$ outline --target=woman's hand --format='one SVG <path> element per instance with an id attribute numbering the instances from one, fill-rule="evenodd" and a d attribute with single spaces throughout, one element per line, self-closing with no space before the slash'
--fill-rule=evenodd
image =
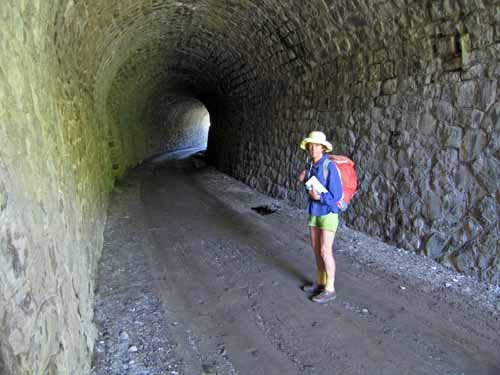
<path id="1" fill-rule="evenodd" d="M 321 198 L 319 193 L 314 190 L 314 188 L 312 188 L 312 189 L 308 191 L 308 194 L 311 199 L 319 201 Z"/>
<path id="2" fill-rule="evenodd" d="M 306 170 L 305 169 L 301 171 L 298 177 L 298 179 L 300 182 L 304 182 L 306 174 Z"/>

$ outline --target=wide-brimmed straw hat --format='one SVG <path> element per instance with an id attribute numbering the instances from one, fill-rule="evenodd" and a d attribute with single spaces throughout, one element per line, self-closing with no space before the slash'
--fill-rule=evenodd
<path id="1" fill-rule="evenodd" d="M 306 150 L 306 145 L 309 143 L 321 144 L 322 145 L 326 148 L 326 152 L 331 152 L 333 148 L 332 144 L 326 140 L 326 136 L 323 132 L 319 131 L 313 131 L 308 134 L 308 136 L 301 141 L 300 146 L 301 149 Z"/>

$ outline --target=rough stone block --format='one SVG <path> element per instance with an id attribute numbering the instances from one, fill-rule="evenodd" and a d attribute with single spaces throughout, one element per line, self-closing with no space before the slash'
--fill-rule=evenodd
<path id="1" fill-rule="evenodd" d="M 427 137 L 436 134 L 437 128 L 437 122 L 436 118 L 429 113 L 424 113 L 421 117 L 418 130 L 425 136 Z"/>
<path id="2" fill-rule="evenodd" d="M 483 222 L 488 225 L 495 227 L 498 222 L 499 216 L 499 212 L 500 208 L 496 199 L 492 196 L 485 196 L 481 201 L 478 207 L 480 212 L 480 217 Z"/>
<path id="3" fill-rule="evenodd" d="M 493 193 L 500 188 L 500 160 L 493 155 L 489 156 L 481 155 L 476 159 L 472 165 L 472 169 L 474 173 L 484 186 L 485 186 L 488 193 Z"/>
<path id="4" fill-rule="evenodd" d="M 369 75 L 370 79 L 368 80 L 376 81 L 380 81 L 382 78 L 382 69 L 380 64 L 374 64 L 369 66 Z"/>
<path id="5" fill-rule="evenodd" d="M 443 215 L 441 202 L 441 198 L 435 193 L 431 191 L 427 191 L 422 198 L 423 204 L 423 216 L 430 220 L 440 219 Z"/>
<path id="6" fill-rule="evenodd" d="M 458 85 L 457 90 L 457 105 L 462 108 L 472 108 L 474 104 L 476 96 L 477 90 L 477 83 L 474 81 L 465 81 Z"/>
<path id="7" fill-rule="evenodd" d="M 477 104 L 477 108 L 483 111 L 487 111 L 490 107 L 490 106 L 494 104 L 497 99 L 497 80 L 484 80 L 479 82 L 479 92 Z"/>
<path id="8" fill-rule="evenodd" d="M 454 72 L 458 71 L 462 69 L 462 60 L 458 57 L 454 57 L 447 60 L 442 63 L 443 69 L 444 71 L 449 72 Z"/>
<path id="9" fill-rule="evenodd" d="M 453 122 L 454 114 L 454 108 L 450 102 L 443 100 L 438 100 L 440 101 L 435 101 L 434 104 L 433 109 L 434 115 L 439 121 L 447 123 L 451 123 Z"/>
<path id="10" fill-rule="evenodd" d="M 472 129 L 478 129 L 480 126 L 484 117 L 484 113 L 481 111 L 477 110 L 473 110 L 471 116 L 471 120 L 470 125 Z"/>
<path id="11" fill-rule="evenodd" d="M 447 224 L 445 228 L 454 228 L 458 226 L 463 214 L 467 207 L 467 194 L 463 192 L 456 190 L 454 186 L 450 185 L 448 190 L 452 190 L 445 195 L 442 201 L 443 203 L 443 209 L 445 213 L 445 219 Z"/>
<path id="12" fill-rule="evenodd" d="M 462 143 L 462 138 L 463 132 L 461 128 L 453 126 L 449 126 L 445 128 L 445 146 L 450 147 L 459 148 Z"/>
<path id="13" fill-rule="evenodd" d="M 487 144 L 487 136 L 482 130 L 478 129 L 469 129 L 464 135 L 462 144 L 460 148 L 460 160 L 468 162 L 474 160 L 480 155 L 484 148 Z"/>
<path id="14" fill-rule="evenodd" d="M 449 238 L 442 233 L 437 232 L 433 232 L 425 239 L 423 250 L 426 255 L 434 259 L 438 259 L 443 253 L 446 244 Z"/>
<path id="15" fill-rule="evenodd" d="M 396 93 L 397 92 L 397 88 L 398 80 L 394 78 L 395 79 L 389 79 L 383 82 L 382 87 L 382 91 L 381 89 L 382 95 L 392 95 Z"/>
<path id="16" fill-rule="evenodd" d="M 475 259 L 473 255 L 469 252 L 464 251 L 467 249 L 463 249 L 463 251 L 455 256 L 455 263 L 459 271 L 464 272 L 466 272 L 470 274 L 477 274 L 477 270 L 475 264 Z"/>
<path id="17" fill-rule="evenodd" d="M 454 36 L 445 36 L 447 37 L 438 38 L 436 42 L 436 46 L 437 52 L 439 55 L 445 59 L 449 59 L 457 55 L 458 52 L 456 40 Z"/>
<path id="18" fill-rule="evenodd" d="M 382 65 L 382 78 L 386 79 L 395 77 L 395 66 L 394 62 L 390 61 L 387 62 L 383 64 Z"/>
<path id="19" fill-rule="evenodd" d="M 486 67 L 482 64 L 478 63 L 469 67 L 469 68 L 462 73 L 462 79 L 465 80 L 470 80 L 475 79 L 482 78 L 485 76 L 486 72 Z"/>

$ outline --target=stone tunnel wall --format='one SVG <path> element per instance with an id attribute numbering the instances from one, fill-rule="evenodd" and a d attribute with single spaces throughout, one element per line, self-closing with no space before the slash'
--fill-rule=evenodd
<path id="1" fill-rule="evenodd" d="M 341 84 L 329 93 L 336 98 L 333 113 L 320 111 L 317 118 L 320 126 L 329 129 L 333 143 L 344 144 L 341 151 L 354 156 L 363 178 L 358 201 L 346 218 L 357 228 L 407 249 L 425 254 L 458 270 L 498 284 L 500 279 L 498 216 L 498 191 L 500 178 L 499 149 L 500 115 L 498 81 L 500 69 L 498 14 L 491 9 L 448 7 L 446 2 L 423 10 L 418 16 L 418 8 L 414 8 L 412 22 L 404 16 L 400 21 L 407 31 L 398 33 L 390 39 L 391 48 L 374 50 L 354 56 L 353 79 L 358 82 L 349 89 L 338 75 Z M 352 64 L 345 60 L 339 62 L 337 73 Z"/>
<path id="2" fill-rule="evenodd" d="M 63 19 L 70 16 L 71 8 L 57 9 L 58 2 L 22 2 L 5 0 L 0 5 L 0 160 L 0 374 L 43 374 L 83 374 L 88 372 L 96 334 L 93 322 L 93 304 L 95 271 L 103 240 L 102 233 L 105 220 L 107 193 L 113 185 L 106 133 L 94 111 L 91 82 L 85 80 L 78 69 L 81 56 L 72 48 L 79 34 Z"/>
<path id="3" fill-rule="evenodd" d="M 333 29 L 313 10 L 301 9 L 316 27 L 300 29 L 300 22 L 288 22 L 288 37 L 296 40 L 289 43 L 288 52 L 295 56 L 286 65 L 269 63 L 274 70 L 262 93 L 264 103 L 243 110 L 236 131 L 233 113 L 218 113 L 210 144 L 222 151 L 233 147 L 230 155 L 212 152 L 218 166 L 264 192 L 304 205 L 305 199 L 302 187 L 295 180 L 296 173 L 305 165 L 305 155 L 298 150 L 297 143 L 312 129 L 322 129 L 334 143 L 336 152 L 350 156 L 356 161 L 361 186 L 352 206 L 343 217 L 351 226 L 409 250 L 425 254 L 457 270 L 498 284 L 500 280 L 499 217 L 499 187 L 500 175 L 499 152 L 500 113 L 498 81 L 500 74 L 499 11 L 493 2 L 466 2 L 428 2 L 399 7 L 390 1 L 379 7 L 360 7 L 356 16 L 349 13 L 349 6 L 332 8 L 330 21 L 338 30 L 339 36 L 322 31 Z"/>

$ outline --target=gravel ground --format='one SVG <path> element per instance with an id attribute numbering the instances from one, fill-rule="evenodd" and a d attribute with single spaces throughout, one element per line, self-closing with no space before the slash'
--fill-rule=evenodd
<path id="1" fill-rule="evenodd" d="M 212 340 L 216 336 L 219 341 L 209 341 L 190 320 L 209 319 L 201 313 L 185 320 L 181 317 L 190 310 L 179 308 L 184 302 L 183 296 L 169 290 L 164 281 L 175 276 L 154 272 L 153 248 L 158 247 L 156 233 L 163 230 L 162 226 L 152 226 L 144 207 L 145 186 L 144 177 L 162 173 L 163 164 L 147 165 L 130 172 L 113 192 L 105 235 L 105 242 L 99 268 L 96 295 L 95 321 L 100 333 L 95 348 L 93 375 L 111 375 L 221 374 L 254 373 L 248 369 L 243 371 L 235 365 L 244 356 L 230 355 L 229 334 L 207 329 Z M 500 288 L 454 272 L 429 259 L 383 243 L 342 225 L 336 239 L 336 250 L 341 262 L 360 274 L 371 273 L 397 287 L 397 292 L 410 302 L 413 294 L 424 295 L 438 305 L 456 309 L 478 321 L 484 321 L 487 328 L 495 330 L 500 326 Z M 297 233 L 303 232 L 303 240 L 307 242 L 307 233 L 302 223 L 306 222 L 305 211 L 290 206 L 285 202 L 270 198 L 256 192 L 240 182 L 204 165 L 199 157 L 167 164 L 172 168 L 196 175 L 194 179 L 212 196 L 224 195 L 224 205 L 235 213 L 246 213 L 253 207 L 264 206 L 275 212 L 265 216 L 269 223 L 286 223 Z M 277 322 L 271 325 L 272 315 L 266 318 L 266 303 L 257 299 L 256 295 L 265 295 L 265 282 L 256 281 L 234 291 L 244 293 L 257 330 L 265 332 L 271 345 L 281 352 L 299 373 L 322 374 L 321 368 L 306 363 L 299 344 L 295 347 L 293 339 L 286 339 L 293 327 L 283 334 L 278 325 L 286 326 L 291 322 Z M 210 247 L 216 263 L 226 262 L 225 267 L 239 267 L 246 262 L 245 256 L 253 257 L 250 252 L 237 249 L 234 243 L 229 242 L 217 244 L 215 240 L 207 239 L 203 246 Z M 378 317 L 371 307 L 346 297 L 335 302 L 345 311 L 350 310 L 360 316 Z M 256 358 L 264 352 L 256 344 L 244 348 L 243 354 Z M 353 367 L 345 367 L 344 373 L 373 373 L 365 369 Z M 191 297 L 201 306 L 208 302 L 202 293 Z M 284 282 L 280 279 L 270 281 L 272 287 Z M 170 238 L 185 235 L 181 233 L 169 233 Z M 207 305 L 206 310 L 221 308 Z M 212 299 L 217 300 L 219 295 L 214 294 Z M 232 292 L 228 288 L 220 292 Z M 443 308 L 443 320 L 447 311 Z"/>
<path id="2" fill-rule="evenodd" d="M 353 258 L 362 266 L 378 269 L 389 275 L 408 284 L 415 286 L 426 292 L 434 292 L 443 298 L 448 299 L 480 309 L 494 318 L 499 320 L 500 310 L 500 285 L 494 285 L 460 273 L 445 267 L 429 258 L 385 243 L 377 239 L 351 229 L 342 222 L 336 240 L 337 251 Z M 254 191 L 242 183 L 213 169 L 207 169 L 203 177 L 212 191 L 234 192 L 232 203 L 236 207 L 243 191 L 247 200 L 246 204 L 255 207 L 262 206 L 278 211 L 283 215 L 290 217 L 292 221 L 307 222 L 307 215 L 304 210 L 291 206 L 287 202 L 271 198 Z M 404 291 L 405 285 L 400 285 Z"/>
<path id="3" fill-rule="evenodd" d="M 98 273 L 95 313 L 95 321 L 99 330 L 99 335 L 95 348 L 93 375 L 101 375 L 121 374 L 152 375 L 179 374 L 178 368 L 182 366 L 182 361 L 175 353 L 170 330 L 172 323 L 165 321 L 166 310 L 161 303 L 154 286 L 154 282 L 144 250 L 148 246 L 147 238 L 141 235 L 145 228 L 137 228 L 136 221 L 131 222 L 131 216 L 139 210 L 139 185 L 132 185 L 122 182 L 114 191 L 109 210 L 105 234 L 105 240 Z"/>

